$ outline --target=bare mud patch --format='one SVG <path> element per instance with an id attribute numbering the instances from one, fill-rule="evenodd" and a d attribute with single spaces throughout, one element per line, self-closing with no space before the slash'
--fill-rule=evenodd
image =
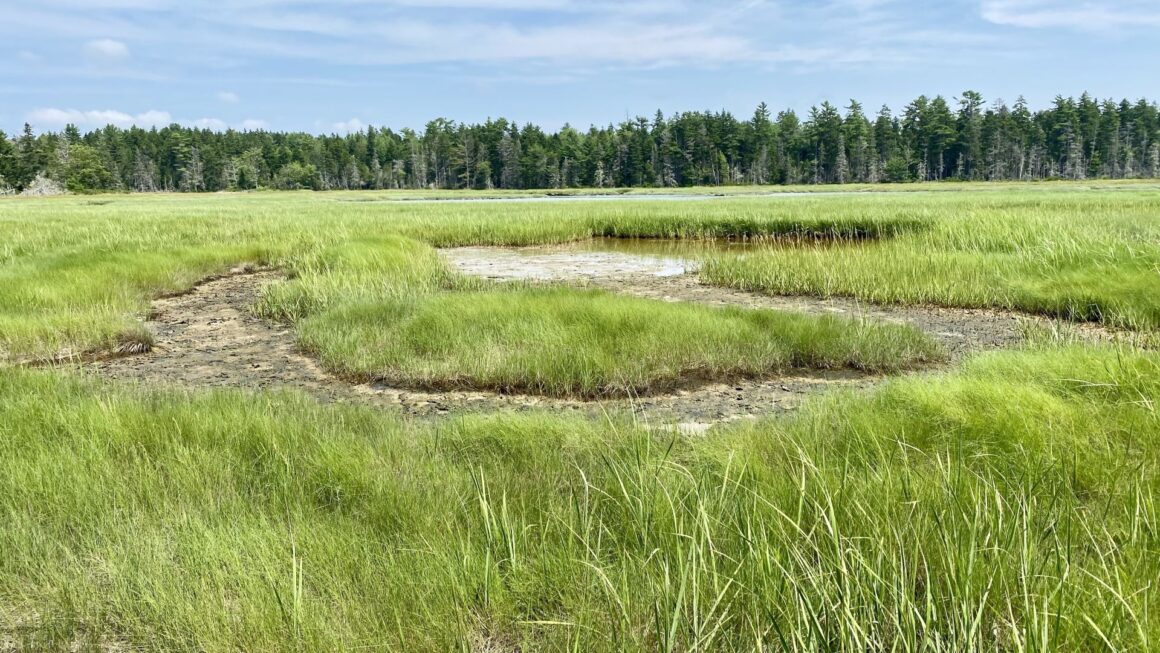
<path id="1" fill-rule="evenodd" d="M 1014 347 L 1024 342 L 1029 323 L 1042 320 L 1028 316 L 1000 311 L 930 307 L 907 307 L 866 304 L 851 299 L 773 296 L 719 287 L 702 283 L 695 275 L 684 275 L 679 277 L 651 279 L 616 277 L 594 278 L 588 281 L 589 285 L 628 295 L 671 302 L 689 301 L 715 305 L 788 311 L 820 315 L 835 315 L 883 323 L 906 324 L 918 328 L 944 346 L 954 360 L 974 351 Z"/>
<path id="2" fill-rule="evenodd" d="M 628 413 L 651 425 L 696 435 L 719 423 L 791 411 L 811 396 L 836 388 L 870 389 L 887 378 L 844 370 L 700 385 L 662 395 L 594 401 L 480 391 L 420 391 L 377 383 L 353 384 L 325 371 L 315 359 L 298 350 L 293 325 L 262 320 L 250 311 L 266 286 L 285 279 L 279 271 L 238 269 L 228 275 L 207 280 L 187 293 L 155 300 L 146 326 L 154 339 L 151 351 L 84 363 L 83 368 L 101 377 L 137 381 L 148 386 L 215 387 L 263 390 L 282 388 L 298 389 L 324 402 L 354 403 L 395 409 L 409 416 L 434 417 L 465 412 L 544 409 L 579 413 L 594 417 Z M 867 305 L 852 300 L 770 296 L 701 284 L 695 274 L 696 260 L 668 254 L 650 255 L 633 252 L 579 252 L 572 246 L 526 248 L 458 248 L 441 252 L 459 271 L 500 280 L 517 279 L 595 287 L 643 298 L 842 315 L 876 321 L 910 324 L 936 338 L 957 359 L 972 351 L 1006 348 L 1023 343 L 1028 323 L 1054 324 L 1051 320 L 1001 311 Z M 1112 336 L 1094 325 L 1086 333 L 1094 339 Z"/>
<path id="3" fill-rule="evenodd" d="M 598 251 L 610 246 L 600 241 L 556 246 L 508 248 L 488 247 L 449 248 L 440 253 L 459 272 L 501 281 L 515 280 L 571 283 L 639 297 L 673 302 L 684 301 L 715 305 L 834 315 L 885 323 L 907 324 L 918 328 L 943 345 L 954 360 L 972 352 L 1014 347 L 1025 342 L 1028 329 L 1038 326 L 1067 332 L 1088 340 L 1113 340 L 1116 334 L 1099 325 L 1071 323 L 1014 311 L 869 304 L 848 298 L 822 298 L 803 296 L 776 296 L 721 287 L 702 283 L 696 274 L 699 253 L 697 249 L 675 250 L 667 254 L 661 244 L 629 241 L 621 246 L 628 251 Z"/>
<path id="4" fill-rule="evenodd" d="M 552 246 L 512 248 L 470 247 L 442 250 L 446 259 L 461 273 L 499 281 L 522 280 L 545 281 L 564 281 L 616 277 L 671 277 L 695 270 L 696 264 L 683 258 L 615 252 L 589 251 L 571 246 Z"/>
<path id="5" fill-rule="evenodd" d="M 807 397 L 837 387 L 869 388 L 883 379 L 848 371 L 823 372 L 765 380 L 748 380 L 709 384 L 664 395 L 612 400 L 590 401 L 476 391 L 425 392 L 376 384 L 352 384 L 328 373 L 311 357 L 297 350 L 293 326 L 257 318 L 249 309 L 259 300 L 263 288 L 284 278 L 279 272 L 268 270 L 247 271 L 239 269 L 229 275 L 209 280 L 184 294 L 155 300 L 146 326 L 155 339 L 151 350 L 137 355 L 88 362 L 82 368 L 102 378 L 135 381 L 149 387 L 228 388 L 263 390 L 286 388 L 300 390 L 324 402 L 355 403 L 397 409 L 407 416 L 434 417 L 469 411 L 525 410 L 544 409 L 573 412 L 596 417 L 629 413 L 646 424 L 698 434 L 714 424 L 793 410 Z"/>

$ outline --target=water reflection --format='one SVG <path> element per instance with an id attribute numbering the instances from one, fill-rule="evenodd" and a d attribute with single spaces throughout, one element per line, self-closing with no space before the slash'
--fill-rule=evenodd
<path id="1" fill-rule="evenodd" d="M 646 239 L 598 238 L 559 245 L 522 247 L 466 247 L 441 250 L 443 255 L 459 272 L 499 280 L 557 280 L 633 276 L 674 276 L 696 271 L 702 261 L 717 256 L 755 253 L 789 248 L 834 246 L 832 240 L 772 238 L 748 240 Z"/>

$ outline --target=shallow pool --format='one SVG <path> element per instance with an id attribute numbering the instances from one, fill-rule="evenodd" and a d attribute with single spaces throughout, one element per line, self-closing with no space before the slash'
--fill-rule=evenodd
<path id="1" fill-rule="evenodd" d="M 462 273 L 498 280 L 557 280 L 633 276 L 675 276 L 695 271 L 702 260 L 712 256 L 768 251 L 790 247 L 805 247 L 827 246 L 825 242 L 803 242 L 774 239 L 751 241 L 727 240 L 598 238 L 559 245 L 519 247 L 466 247 L 443 249 L 440 254 Z"/>

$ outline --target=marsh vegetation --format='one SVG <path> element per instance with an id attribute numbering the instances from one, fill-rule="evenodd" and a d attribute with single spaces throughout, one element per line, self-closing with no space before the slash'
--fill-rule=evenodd
<path id="1" fill-rule="evenodd" d="M 1159 418 L 1160 190 L 1141 184 L 965 186 L 935 193 L 716 198 L 697 202 L 422 203 L 350 194 L 154 195 L 0 200 L 0 584 L 0 650 L 654 650 L 1151 651 L 1160 642 Z M 321 402 L 310 388 L 210 389 L 193 384 L 109 381 L 94 367 L 67 363 L 30 371 L 17 364 L 96 357 L 155 344 L 149 314 L 167 305 L 155 301 L 243 265 L 261 268 L 267 281 L 241 310 L 284 337 L 286 355 L 315 361 L 334 376 L 425 390 L 517 392 L 570 401 L 678 391 L 700 383 L 842 369 L 886 376 L 871 388 L 818 392 L 789 415 L 768 414 L 694 435 L 612 411 L 595 417 L 552 410 L 459 410 L 422 420 L 370 404 Z M 497 281 L 460 272 L 439 248 L 555 246 L 584 250 L 602 238 L 635 239 L 626 255 L 697 259 L 696 269 L 651 288 L 619 277 L 597 283 L 567 279 Z M 984 346 L 956 347 L 946 322 L 886 319 L 972 310 L 1015 325 Z M 749 244 L 705 247 L 709 238 Z"/>

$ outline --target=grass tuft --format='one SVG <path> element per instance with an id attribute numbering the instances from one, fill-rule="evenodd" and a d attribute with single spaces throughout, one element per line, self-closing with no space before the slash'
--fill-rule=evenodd
<path id="1" fill-rule="evenodd" d="M 793 370 L 856 369 L 871 372 L 899 371 L 946 359 L 944 352 L 930 339 L 912 327 L 875 325 L 843 318 L 649 301 L 598 291 L 548 288 L 449 293 L 426 298 L 352 305 L 304 321 L 300 328 L 303 343 L 332 368 L 361 379 L 429 389 L 487 388 L 502 391 L 591 398 L 658 393 L 710 381 L 766 377 Z"/>
<path id="2" fill-rule="evenodd" d="M 1160 358 L 1103 346 L 982 355 L 955 373 L 894 381 L 873 394 L 843 393 L 813 401 L 791 420 L 762 421 L 690 440 L 638 429 L 613 417 L 608 424 L 550 414 L 468 416 L 437 423 L 410 423 L 368 410 L 316 404 L 295 394 L 157 392 L 36 371 L 0 370 L 0 639 L 19 649 L 53 651 L 96 649 L 357 651 L 370 646 L 423 652 L 473 646 L 528 650 L 912 650 L 937 651 L 1156 649 L 1160 599 L 1159 418 L 1148 398 L 1160 396 Z"/>
<path id="3" fill-rule="evenodd" d="M 533 203 L 340 201 L 365 195 L 284 193 L 124 196 L 109 204 L 93 205 L 81 198 L 8 199 L 0 204 L 0 360 L 54 357 L 63 350 L 85 352 L 109 348 L 116 336 L 145 316 L 150 298 L 189 289 L 196 281 L 248 261 L 304 272 L 337 287 L 345 281 L 322 274 L 330 255 L 369 256 L 379 247 L 389 251 L 391 236 L 411 238 L 433 246 L 549 244 L 583 240 L 602 235 L 643 238 L 772 237 L 808 234 L 847 238 L 844 246 L 793 248 L 708 261 L 701 274 L 716 284 L 775 293 L 852 296 L 868 301 L 972 307 L 1002 307 L 1138 329 L 1160 328 L 1160 232 L 1154 219 L 1159 199 L 1152 184 L 952 185 L 930 192 L 899 192 L 793 197 L 735 197 L 693 202 L 651 201 Z M 318 310 L 312 303 L 326 292 L 306 293 L 279 305 L 291 319 Z"/>
<path id="4" fill-rule="evenodd" d="M 844 318 L 670 303 L 563 287 L 542 288 L 488 283 L 452 274 L 430 246 L 404 238 L 394 236 L 333 247 L 296 261 L 291 268 L 292 281 L 267 288 L 256 310 L 264 316 L 297 321 L 300 343 L 332 370 L 358 381 L 385 381 L 397 386 L 427 389 L 480 389 L 588 398 L 650 394 L 710 381 L 765 377 L 790 370 L 847 368 L 876 372 L 899 371 L 946 359 L 944 351 L 928 337 L 912 327 L 872 324 Z"/>

